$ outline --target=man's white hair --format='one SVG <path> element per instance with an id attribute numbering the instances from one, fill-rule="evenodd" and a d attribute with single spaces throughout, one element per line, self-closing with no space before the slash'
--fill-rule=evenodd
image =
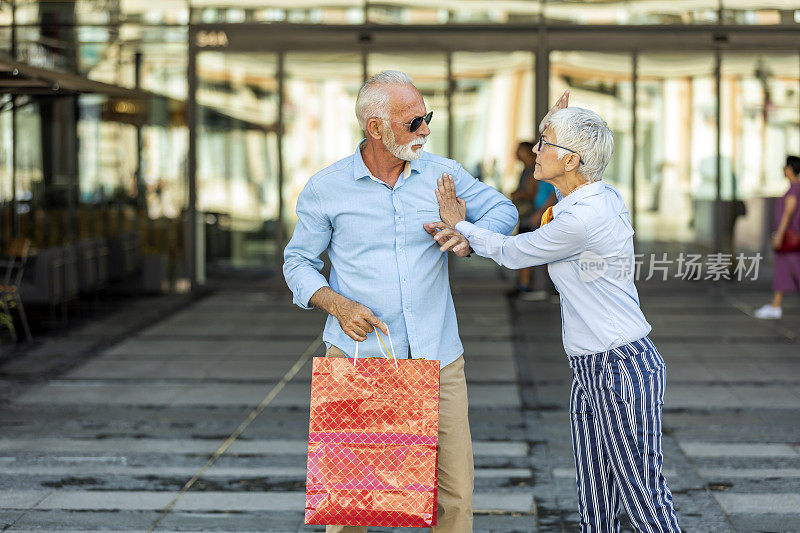
<path id="1" fill-rule="evenodd" d="M 585 177 L 588 182 L 594 182 L 601 179 L 614 151 L 614 136 L 603 119 L 592 111 L 577 107 L 568 107 L 553 113 L 547 125 L 551 126 L 556 138 L 554 143 L 568 148 L 575 151 L 584 162 L 578 168 L 578 173 Z M 558 160 L 571 152 L 558 148 Z"/>
<path id="2" fill-rule="evenodd" d="M 373 117 L 389 118 L 389 94 L 386 89 L 391 86 L 404 85 L 413 85 L 413 80 L 409 75 L 403 72 L 394 70 L 385 70 L 370 77 L 365 81 L 358 94 L 355 107 L 356 116 L 362 130 L 366 133 L 367 121 Z"/>

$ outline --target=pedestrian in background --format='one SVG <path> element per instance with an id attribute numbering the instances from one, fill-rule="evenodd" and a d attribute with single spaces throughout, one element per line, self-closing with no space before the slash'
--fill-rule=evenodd
<path id="1" fill-rule="evenodd" d="M 774 218 L 775 231 L 772 242 L 772 246 L 775 251 L 774 265 L 773 298 L 771 304 L 766 304 L 755 311 L 755 317 L 762 319 L 780 319 L 782 315 L 782 304 L 784 292 L 800 292 L 800 207 L 800 157 L 794 156 L 789 156 L 784 167 L 784 174 L 790 183 L 788 191 L 778 202 Z"/>
<path id="2" fill-rule="evenodd" d="M 534 200 L 538 187 L 538 183 L 533 177 L 536 156 L 533 152 L 533 144 L 524 141 L 517 144 L 516 157 L 523 165 L 517 189 L 510 196 L 519 213 L 519 220 L 518 233 L 525 233 L 531 231 L 530 218 L 534 211 Z M 513 295 L 521 295 L 531 292 L 532 268 L 519 269 L 517 277 L 517 285 L 513 291 Z"/>
<path id="3" fill-rule="evenodd" d="M 518 233 L 526 233 L 538 229 L 543 214 L 546 209 L 556 203 L 555 189 L 551 184 L 534 179 L 533 174 L 536 161 L 533 144 L 526 141 L 518 143 L 516 156 L 524 165 L 520 178 L 517 190 L 513 192 L 511 197 L 519 212 L 520 223 Z M 550 295 L 548 291 L 542 289 L 545 284 L 550 285 L 545 266 L 519 269 L 517 286 L 512 293 L 525 301 L 538 301 L 546 299 Z"/>

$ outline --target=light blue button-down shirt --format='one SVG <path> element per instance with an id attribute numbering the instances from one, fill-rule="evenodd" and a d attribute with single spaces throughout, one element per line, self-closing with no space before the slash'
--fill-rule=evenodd
<path id="1" fill-rule="evenodd" d="M 562 335 L 566 354 L 579 356 L 606 351 L 647 336 L 651 329 L 640 308 L 638 295 L 634 282 L 634 263 L 633 232 L 628 211 L 618 190 L 601 180 L 577 189 L 563 199 L 557 191 L 558 202 L 553 208 L 553 220 L 535 231 L 510 237 L 482 229 L 468 222 L 460 222 L 455 227 L 468 239 L 476 254 L 492 259 L 501 265 L 514 269 L 546 264 L 551 278 L 560 294 L 562 319 Z"/>
<path id="2" fill-rule="evenodd" d="M 439 250 L 439 244 L 423 229 L 423 224 L 440 220 L 435 191 L 437 180 L 444 172 L 453 175 L 457 194 L 468 202 L 467 218 L 478 227 L 502 234 L 511 233 L 519 215 L 512 203 L 496 190 L 475 179 L 455 161 L 426 152 L 417 160 L 409 163 L 393 188 L 372 177 L 357 147 L 354 154 L 339 161 L 312 176 L 298 198 L 297 209 L 298 222 L 284 254 L 284 275 L 296 305 L 309 309 L 309 300 L 316 291 L 325 286 L 371 309 L 389 328 L 397 356 L 429 359 L 440 361 L 442 368 L 463 354 L 449 282 L 447 255 Z M 336 318 L 328 316 L 323 340 L 352 356 L 356 342 L 343 332 Z M 360 353 L 369 356 L 380 355 L 376 335 L 370 335 L 360 348 Z M 332 266 L 329 281 L 319 272 L 323 265 L 319 255 L 326 251 Z"/>

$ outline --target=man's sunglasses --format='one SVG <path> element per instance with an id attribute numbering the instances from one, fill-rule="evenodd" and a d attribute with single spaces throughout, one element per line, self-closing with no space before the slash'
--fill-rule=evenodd
<path id="1" fill-rule="evenodd" d="M 391 120 L 386 118 L 378 117 L 374 117 L 382 120 L 386 120 L 392 122 L 408 126 L 410 132 L 414 132 L 421 126 L 423 121 L 427 124 L 430 124 L 431 118 L 432 120 L 433 110 L 426 115 L 413 118 L 409 123 L 405 123 Z"/>

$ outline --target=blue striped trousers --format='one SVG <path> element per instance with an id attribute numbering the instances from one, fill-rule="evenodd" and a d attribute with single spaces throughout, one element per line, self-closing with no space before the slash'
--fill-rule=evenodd
<path id="1" fill-rule="evenodd" d="M 570 356 L 569 360 L 573 373 L 570 410 L 581 523 L 581 532 L 620 532 L 618 515 L 620 499 L 635 530 L 646 532 L 680 532 L 671 494 L 662 472 L 661 415 L 665 383 L 665 363 L 648 336 L 610 351 L 586 356 Z"/>

